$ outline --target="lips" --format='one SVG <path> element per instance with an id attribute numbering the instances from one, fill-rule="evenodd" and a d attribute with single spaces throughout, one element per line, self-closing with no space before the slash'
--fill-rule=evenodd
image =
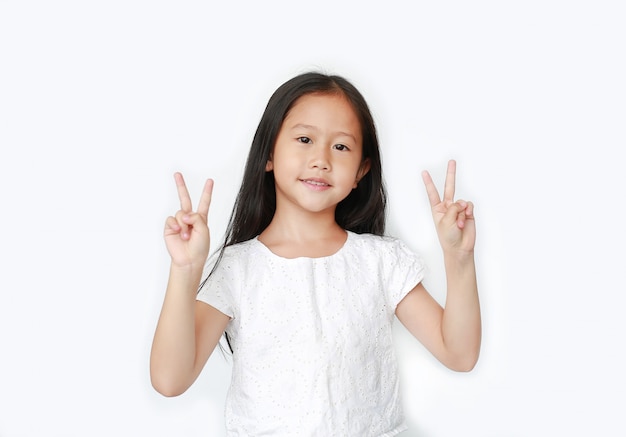
<path id="1" fill-rule="evenodd" d="M 318 186 L 329 186 L 331 185 L 321 179 L 303 179 L 302 182 Z"/>
<path id="2" fill-rule="evenodd" d="M 324 190 L 331 187 L 331 186 L 326 180 L 319 178 L 310 178 L 306 179 L 300 179 L 301 182 L 311 189 L 316 190 Z"/>

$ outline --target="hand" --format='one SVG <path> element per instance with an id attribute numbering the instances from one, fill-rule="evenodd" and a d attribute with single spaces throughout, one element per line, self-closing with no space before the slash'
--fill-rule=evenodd
<path id="1" fill-rule="evenodd" d="M 449 160 L 444 187 L 444 195 L 442 200 L 427 170 L 421 173 L 425 185 L 432 211 L 433 218 L 442 250 L 446 253 L 451 250 L 465 253 L 473 251 L 475 243 L 475 227 L 473 209 L 473 203 L 462 200 L 454 201 L 456 164 L 455 160 Z"/>
<path id="2" fill-rule="evenodd" d="M 210 235 L 208 227 L 208 213 L 211 201 L 213 185 L 213 180 L 207 179 L 198 206 L 197 212 L 193 212 L 191 200 L 182 175 L 176 172 L 174 176 L 176 184 L 181 208 L 175 215 L 166 219 L 164 234 L 167 249 L 172 259 L 172 264 L 180 267 L 195 266 L 203 267 L 207 259 L 210 246 Z"/>

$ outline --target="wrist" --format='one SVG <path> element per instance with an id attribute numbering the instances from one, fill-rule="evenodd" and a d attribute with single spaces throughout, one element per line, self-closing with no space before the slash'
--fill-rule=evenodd
<path id="1" fill-rule="evenodd" d="M 444 256 L 444 262 L 446 267 L 463 268 L 468 268 L 466 267 L 474 268 L 474 250 L 467 251 L 463 250 L 449 250 L 443 252 Z"/>
<path id="2" fill-rule="evenodd" d="M 170 275 L 173 275 L 181 277 L 193 277 L 191 278 L 200 277 L 202 274 L 204 269 L 204 265 L 196 263 L 178 264 L 172 262 L 170 266 Z"/>

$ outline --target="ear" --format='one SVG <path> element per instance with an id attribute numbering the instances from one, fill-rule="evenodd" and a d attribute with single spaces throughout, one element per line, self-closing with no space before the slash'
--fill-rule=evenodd
<path id="1" fill-rule="evenodd" d="M 369 158 L 367 158 L 362 162 L 360 167 L 357 173 L 354 185 L 353 184 L 353 189 L 356 188 L 360 180 L 367 174 L 370 169 L 371 166 Z"/>
<path id="2" fill-rule="evenodd" d="M 265 170 L 267 172 L 269 172 L 273 170 L 273 162 L 271 156 L 270 157 L 266 163 Z"/>

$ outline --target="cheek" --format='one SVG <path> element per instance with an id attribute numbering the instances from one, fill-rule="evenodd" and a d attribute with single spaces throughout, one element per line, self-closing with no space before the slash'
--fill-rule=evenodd
<path id="1" fill-rule="evenodd" d="M 281 154 L 276 154 L 271 162 L 271 170 L 273 171 L 275 179 L 281 179 L 288 178 L 292 177 L 297 174 L 297 166 L 293 159 L 288 159 L 290 158 Z"/>
<path id="2" fill-rule="evenodd" d="M 341 173 L 341 180 L 343 185 L 349 186 L 353 189 L 356 181 L 357 181 L 359 174 L 359 166 L 355 166 L 352 162 L 348 165 L 345 165 L 343 170 Z"/>
<path id="3" fill-rule="evenodd" d="M 358 178 L 361 172 L 362 167 L 362 163 L 360 160 L 357 162 L 352 162 L 350 167 L 351 167 L 350 173 L 351 175 L 354 179 Z"/>

